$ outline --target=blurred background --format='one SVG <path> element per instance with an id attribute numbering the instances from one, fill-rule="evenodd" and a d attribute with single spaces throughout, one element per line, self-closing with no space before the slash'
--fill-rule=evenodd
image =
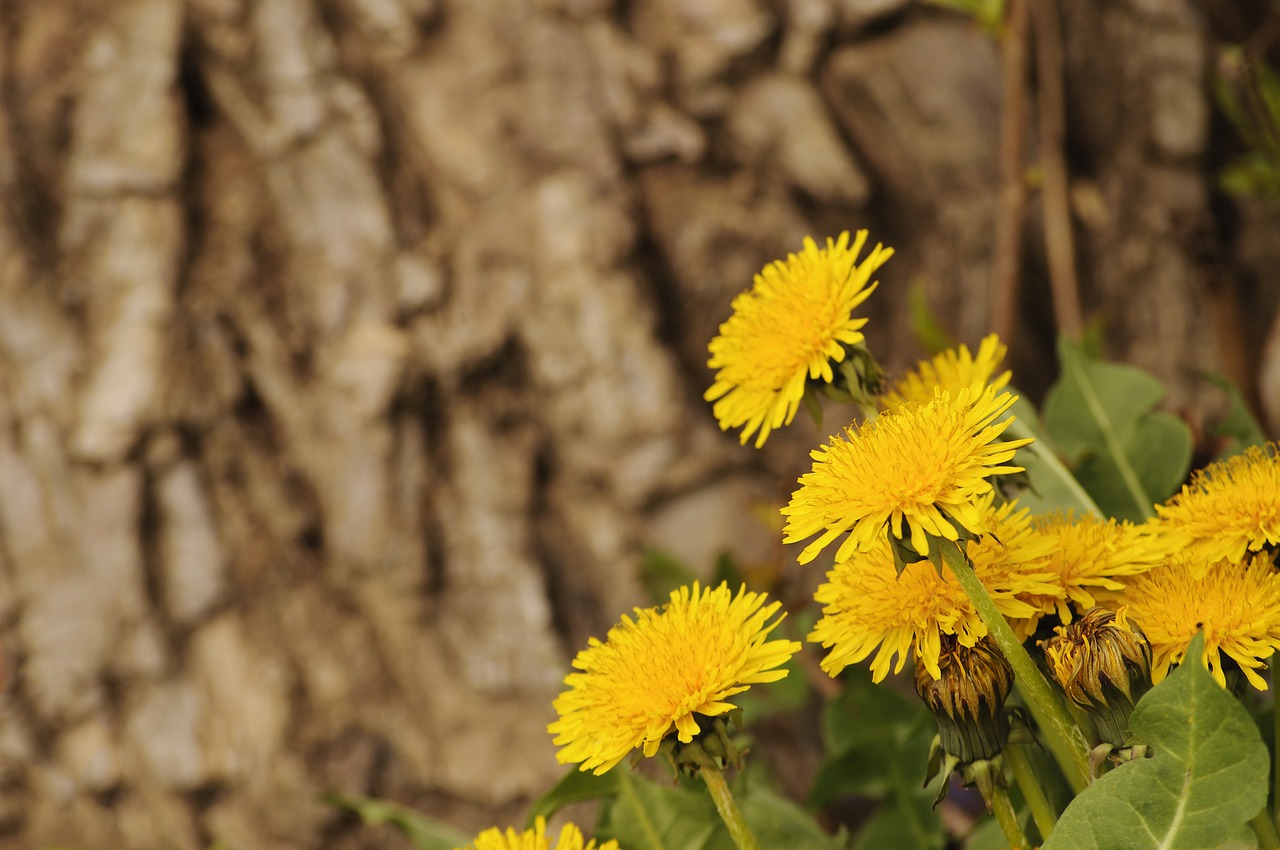
<path id="1" fill-rule="evenodd" d="M 1055 376 L 1058 330 L 1089 339 L 1107 357 L 1147 368 L 1169 386 L 1167 405 L 1201 431 L 1223 395 L 1201 372 L 1230 377 L 1274 438 L 1280 431 L 1280 131 L 1280 89 L 1263 64 L 1280 34 L 1276 5 L 1262 0 L 978 0 L 955 7 L 896 0 L 0 0 L 0 606 L 7 688 L 0 700 L 0 846 L 303 848 L 398 846 L 319 800 L 324 791 L 381 796 L 411 805 L 466 831 L 521 821 L 529 801 L 561 776 L 545 725 L 572 655 L 646 596 L 637 571 L 647 552 L 661 552 L 705 576 L 724 552 L 767 587 L 797 572 L 775 520 L 813 446 L 844 422 L 798 420 L 758 452 L 719 431 L 701 394 L 711 381 L 705 347 L 756 270 L 815 238 L 863 228 L 896 251 L 866 307 L 868 346 L 888 367 L 902 368 L 948 339 L 971 345 L 995 329 L 1009 342 L 1015 384 L 1036 401 Z"/>

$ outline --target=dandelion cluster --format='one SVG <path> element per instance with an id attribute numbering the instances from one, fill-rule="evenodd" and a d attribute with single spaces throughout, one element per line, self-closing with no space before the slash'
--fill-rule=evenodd
<path id="1" fill-rule="evenodd" d="M 870 278 L 894 252 L 879 244 L 861 261 L 867 231 L 818 243 L 807 237 L 800 252 L 767 266 L 732 304 L 732 312 L 708 347 L 715 380 L 705 395 L 722 430 L 737 429 L 758 448 L 824 386 L 830 398 L 868 405 L 856 418 L 811 453 L 812 463 L 782 510 L 784 544 L 804 543 L 796 559 L 806 565 L 835 543 L 832 563 L 814 597 L 822 612 L 806 639 L 822 648 L 821 669 L 831 676 L 864 662 L 877 683 L 913 664 L 916 690 L 939 721 L 930 770 L 942 765 L 980 788 L 989 805 L 1002 776 L 1002 752 L 1015 730 L 1014 715 L 1003 707 L 1015 678 L 1049 688 L 1025 648 L 1038 646 L 1045 669 L 1066 697 L 1091 716 L 1104 753 L 1127 744 L 1129 714 L 1143 694 L 1183 660 L 1193 636 L 1204 632 L 1204 663 L 1220 684 L 1237 672 L 1255 688 L 1266 689 L 1262 671 L 1280 646 L 1280 448 L 1256 447 L 1202 469 L 1144 525 L 1088 513 L 1059 512 L 1035 516 L 1013 496 L 1019 477 L 997 489 L 995 479 L 1021 472 L 1017 452 L 1033 441 L 1015 431 L 1006 346 L 992 334 L 974 352 L 962 344 L 922 361 L 880 393 L 880 370 L 864 347 L 866 318 L 854 315 L 878 285 Z M 637 609 L 576 655 L 550 725 L 559 762 L 602 775 L 628 756 L 666 754 L 676 766 L 718 775 L 718 763 L 738 763 L 721 718 L 738 708 L 733 700 L 754 685 L 779 681 L 801 644 L 771 636 L 785 615 L 762 593 L 691 583 L 657 606 Z M 467 850 L 551 850 L 541 818 L 532 831 L 483 832 Z M 554 850 L 598 850 L 575 827 L 565 826 Z M 878 377 L 854 393 L 849 382 L 864 372 Z"/>

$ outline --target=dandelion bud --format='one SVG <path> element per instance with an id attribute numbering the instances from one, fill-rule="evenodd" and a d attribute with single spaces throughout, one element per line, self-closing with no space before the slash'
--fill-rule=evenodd
<path id="1" fill-rule="evenodd" d="M 939 660 L 940 678 L 935 680 L 924 664 L 917 664 L 915 682 L 917 693 L 935 716 L 939 729 L 930 758 L 928 782 L 946 763 L 948 770 L 956 770 L 966 786 L 976 784 L 986 800 L 990 800 L 994 785 L 1000 774 L 1000 756 L 1009 740 L 1011 720 L 1003 708 L 1014 681 L 1012 669 L 996 647 L 985 637 L 972 647 L 961 646 L 953 635 L 943 635 Z"/>
<path id="2" fill-rule="evenodd" d="M 1151 686 L 1151 647 L 1139 626 L 1126 618 L 1124 612 L 1094 607 L 1073 624 L 1057 627 L 1055 636 L 1042 643 L 1050 673 L 1069 699 L 1093 717 L 1101 741 L 1116 747 L 1124 747 L 1128 734 L 1128 719 L 1134 705 Z"/>

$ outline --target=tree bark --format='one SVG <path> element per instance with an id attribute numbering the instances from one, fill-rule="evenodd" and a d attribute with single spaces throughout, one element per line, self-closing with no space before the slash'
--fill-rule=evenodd
<path id="1" fill-rule="evenodd" d="M 987 327 L 1000 96 L 997 44 L 964 19 L 914 2 L 505 0 L 0 0 L 0 580 L 0 607 L 11 682 L 0 706 L 0 831 L 2 843 L 257 848 L 361 847 L 364 833 L 317 797 L 326 790 L 394 797 L 468 830 L 522 820 L 526 803 L 560 776 L 545 727 L 571 655 L 644 598 L 636 568 L 646 547 L 674 553 L 705 575 L 723 550 L 785 588 L 777 531 L 751 514 L 784 501 L 813 444 L 842 423 L 793 426 L 758 453 L 719 433 L 700 394 L 709 383 L 705 345 L 755 271 L 815 237 L 863 227 L 898 250 L 869 309 L 871 345 L 895 368 L 915 359 L 908 294 L 916 283 L 956 338 L 974 344 Z M 1138 1 L 1075 6 L 1064 21 L 1069 41 L 1098 30 L 1066 63 L 1067 87 L 1114 72 L 1134 99 L 1157 93 L 1142 125 L 1069 114 L 1068 130 L 1098 163 L 1084 178 L 1110 209 L 1109 225 L 1085 229 L 1079 261 L 1087 308 L 1118 319 L 1113 347 L 1170 381 L 1178 404 L 1196 399 L 1185 340 L 1201 339 L 1193 362 L 1212 368 L 1220 359 L 1197 308 L 1209 283 L 1173 237 L 1181 221 L 1214 222 L 1206 154 L 1203 26 L 1189 4 L 1152 22 Z M 1052 367 L 1036 286 L 1024 287 L 1024 333 L 1015 364 L 1042 388 Z M 1270 286 L 1241 289 L 1242 314 L 1260 341 L 1277 309 Z M 1226 268 L 1272 281 L 1259 254 L 1225 248 Z M 1087 61 L 1090 50 L 1130 56 L 1138 44 L 1145 65 L 1107 70 Z M 1023 270 L 1035 284 L 1042 260 L 1031 253 Z"/>

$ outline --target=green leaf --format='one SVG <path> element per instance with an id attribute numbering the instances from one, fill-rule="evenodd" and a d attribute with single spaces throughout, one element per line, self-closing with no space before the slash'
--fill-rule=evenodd
<path id="1" fill-rule="evenodd" d="M 1012 439 L 1032 437 L 1034 442 L 1018 450 L 1015 460 L 1016 465 L 1024 467 L 1026 477 L 1030 484 L 1030 489 L 1019 492 L 1017 496 L 1020 506 L 1030 508 L 1033 514 L 1045 514 L 1057 511 L 1072 511 L 1078 514 L 1102 512 L 1089 494 L 1060 461 L 1052 439 L 1047 433 L 1033 405 L 1018 393 L 1016 389 L 1010 388 L 1018 397 L 1010 410 L 1015 420 L 1003 436 Z"/>
<path id="2" fill-rule="evenodd" d="M 1073 468 L 1075 476 L 1106 515 L 1140 521 L 1153 514 L 1153 504 L 1168 497 L 1185 478 L 1193 452 L 1190 430 L 1176 417 L 1153 409 L 1164 397 L 1164 387 L 1150 374 L 1130 366 L 1098 362 L 1087 358 L 1077 346 L 1062 338 L 1058 345 L 1063 372 L 1061 378 L 1048 392 L 1044 407 L 1044 424 L 1051 438 Z"/>
<path id="3" fill-rule="evenodd" d="M 834 836 L 825 832 L 807 811 L 756 781 L 745 793 L 739 793 L 737 798 L 745 820 L 759 842 L 762 850 L 845 850 L 848 841 L 843 834 Z M 726 828 L 722 836 L 730 842 L 724 845 L 724 850 L 735 850 Z"/>
<path id="4" fill-rule="evenodd" d="M 396 828 L 408 838 L 416 850 L 454 850 L 470 842 L 471 837 L 462 834 L 450 827 L 401 805 L 387 801 L 370 798 L 337 794 L 329 794 L 323 798 L 328 804 L 357 813 L 365 825 L 374 826 L 388 825 Z"/>
<path id="5" fill-rule="evenodd" d="M 1254 847 L 1247 824 L 1266 804 L 1269 757 L 1254 722 L 1240 703 L 1216 683 L 1201 663 L 1184 663 L 1139 701 L 1130 719 L 1134 742 L 1152 746 L 1154 756 L 1125 763 L 1097 780 L 1068 806 L 1042 850 L 1199 850 L 1243 843 Z M 1203 635 L 1196 636 L 1185 654 L 1189 660 L 1202 657 Z"/>
<path id="6" fill-rule="evenodd" d="M 598 776 L 590 771 L 581 771 L 575 766 L 569 770 L 555 786 L 535 800 L 531 807 L 526 824 L 526 828 L 532 827 L 538 816 L 549 818 L 562 808 L 572 804 L 603 799 L 616 795 L 619 790 L 619 777 L 623 771 L 612 770 Z"/>
<path id="7" fill-rule="evenodd" d="M 911 700 L 884 684 L 873 684 L 870 673 L 861 668 L 850 668 L 843 676 L 846 688 L 824 708 L 822 729 L 827 756 L 817 772 L 808 803 L 819 806 L 839 797 L 853 794 L 883 799 L 882 806 L 858 833 L 857 848 L 894 847 L 903 850 L 937 850 L 944 845 L 943 826 L 930 807 L 937 791 L 937 782 L 922 788 L 930 742 L 936 727 L 920 701 Z"/>
<path id="8" fill-rule="evenodd" d="M 698 784 L 691 788 L 663 786 L 628 771 L 620 771 L 619 794 L 607 805 L 597 835 L 603 839 L 615 838 L 626 850 L 735 850 L 733 839 L 720 819 L 709 793 Z M 758 783 L 743 793 L 740 783 L 735 783 L 735 797 L 744 818 L 763 850 L 842 850 L 846 846 L 845 837 L 828 835 L 804 810 Z"/>
<path id="9" fill-rule="evenodd" d="M 956 345 L 956 341 L 929 306 L 923 283 L 916 279 L 908 290 L 909 323 L 915 337 L 928 356 L 933 356 Z"/>
<path id="10" fill-rule="evenodd" d="M 708 794 L 689 791 L 674 787 L 661 787 L 629 771 L 616 768 L 610 773 L 618 773 L 618 792 L 602 813 L 597 836 L 603 839 L 613 838 L 629 850 L 708 850 L 719 818 Z"/>
<path id="11" fill-rule="evenodd" d="M 1211 436 L 1228 441 L 1219 457 L 1239 453 L 1249 446 L 1266 444 L 1267 439 L 1262 427 L 1254 417 L 1238 388 L 1225 377 L 1206 371 L 1202 371 L 1197 374 L 1202 378 L 1219 387 L 1227 394 L 1229 407 L 1225 417 L 1208 429 Z"/>
<path id="12" fill-rule="evenodd" d="M 940 819 L 932 809 L 932 800 L 936 793 L 923 793 L 914 788 L 911 794 L 896 794 L 886 799 L 885 803 L 865 824 L 858 832 L 854 846 L 855 850 L 883 850 L 888 847 L 897 850 L 941 850 L 945 844 L 945 837 Z"/>
<path id="13" fill-rule="evenodd" d="M 640 566 L 640 580 L 652 604 L 661 604 L 668 601 L 671 592 L 682 586 L 692 584 L 696 577 L 690 569 L 680 560 L 666 553 L 655 550 L 649 550 L 642 555 Z"/>
<path id="14" fill-rule="evenodd" d="M 919 724 L 921 718 L 927 716 L 927 709 L 917 700 L 910 699 L 885 684 L 874 684 L 870 672 L 861 667 L 849 667 L 841 676 L 845 688 L 825 705 L 822 717 L 822 731 L 825 748 L 830 757 L 839 757 L 869 742 L 898 737 Z"/>

